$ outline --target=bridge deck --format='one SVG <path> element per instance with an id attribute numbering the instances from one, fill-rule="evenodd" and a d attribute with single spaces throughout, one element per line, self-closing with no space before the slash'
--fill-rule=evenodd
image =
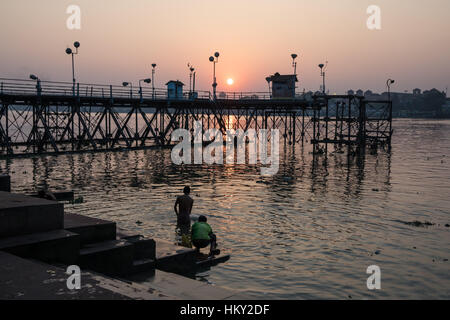
<path id="1" fill-rule="evenodd" d="M 280 136 L 293 144 L 309 140 L 315 148 L 321 145 L 336 144 L 363 146 L 367 139 L 371 143 L 389 143 L 392 132 L 392 105 L 390 101 L 369 101 L 360 96 L 338 95 L 297 96 L 291 99 L 273 99 L 266 93 L 219 93 L 218 99 L 212 99 L 210 92 L 185 93 L 174 99 L 165 90 L 145 88 L 131 89 L 115 86 L 77 84 L 52 82 L 0 79 L 0 155 L 32 154 L 111 150 L 125 148 L 143 148 L 156 145 L 161 146 L 170 144 L 172 131 L 181 128 L 193 131 L 195 121 L 201 121 L 203 128 L 217 128 L 224 133 L 229 129 L 280 130 Z"/>

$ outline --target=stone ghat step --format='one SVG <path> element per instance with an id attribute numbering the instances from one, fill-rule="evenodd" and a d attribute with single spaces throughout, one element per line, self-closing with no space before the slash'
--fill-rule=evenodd
<path id="1" fill-rule="evenodd" d="M 132 281 L 166 294 L 166 295 L 176 297 L 176 299 L 191 300 L 248 300 L 249 298 L 245 294 L 209 284 L 203 281 L 199 281 L 175 274 L 166 272 L 159 270 L 155 270 L 155 272 L 146 276 L 142 274 L 138 274 L 129 278 Z"/>
<path id="2" fill-rule="evenodd" d="M 163 291 L 136 283 L 125 282 L 120 280 L 111 278 L 81 269 L 81 288 L 78 290 L 70 290 L 67 286 L 67 275 L 64 269 L 36 261 L 32 261 L 15 256 L 4 252 L 0 252 L 0 300 L 127 300 L 131 299 L 160 300 L 175 299 L 178 297 L 168 295 Z"/>
<path id="3" fill-rule="evenodd" d="M 47 232 L 24 235 L 0 239 L 0 250 L 11 253 L 24 258 L 31 258 L 51 263 L 56 263 L 73 264 L 78 260 L 80 244 L 79 239 L 79 235 L 66 230 L 53 230 Z"/>
<path id="4" fill-rule="evenodd" d="M 206 268 L 217 265 L 218 264 L 223 263 L 229 260 L 231 255 L 222 253 L 218 255 L 212 256 L 206 255 L 208 254 L 197 253 L 197 261 L 196 263 L 197 267 L 202 268 Z"/>
<path id="5" fill-rule="evenodd" d="M 141 235 L 132 235 L 134 236 L 120 235 L 120 239 L 128 241 L 134 245 L 134 259 L 137 260 L 146 259 L 150 259 L 154 261 L 156 260 L 156 243 L 153 239 L 147 238 Z"/>
<path id="6" fill-rule="evenodd" d="M 74 199 L 74 192 L 72 191 L 53 191 L 52 193 L 55 197 L 57 201 L 73 201 Z M 34 194 L 29 194 L 29 196 L 34 197 L 40 197 L 38 193 Z"/>
<path id="7" fill-rule="evenodd" d="M 28 234 L 44 232 L 53 230 L 64 229 L 64 204 L 56 202 L 23 195 L 0 191 L 0 238 L 11 237 Z"/>
<path id="8" fill-rule="evenodd" d="M 134 260 L 133 263 L 131 274 L 136 274 L 144 272 L 154 271 L 155 269 L 155 260 L 153 259 L 142 259 L 138 260 Z"/>
<path id="9" fill-rule="evenodd" d="M 66 213 L 64 216 L 64 229 L 71 231 L 80 235 L 81 245 L 96 243 L 105 241 L 114 240 L 116 239 L 116 223 L 96 218 L 89 217 L 77 214 L 70 214 Z"/>
<path id="10" fill-rule="evenodd" d="M 193 249 L 182 247 L 174 244 L 168 241 L 160 239 L 154 239 L 156 243 L 156 268 L 164 271 L 182 274 L 192 273 L 192 271 L 196 269 L 196 251 Z"/>
<path id="11" fill-rule="evenodd" d="M 132 243 L 124 240 L 112 240 L 86 245 L 80 251 L 80 256 L 79 263 L 82 268 L 86 268 L 104 274 L 112 276 L 124 276 L 133 273 L 134 251 L 134 247 Z"/>

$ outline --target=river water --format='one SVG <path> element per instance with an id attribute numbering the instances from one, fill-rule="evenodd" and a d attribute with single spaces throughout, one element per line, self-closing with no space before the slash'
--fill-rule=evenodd
<path id="1" fill-rule="evenodd" d="M 174 201 L 185 185 L 191 185 L 194 202 L 193 215 L 206 214 L 224 252 L 231 254 L 231 259 L 226 263 L 198 273 L 197 279 L 240 291 L 253 298 L 284 299 L 335 298 L 340 299 L 393 298 L 421 299 L 450 297 L 450 228 L 445 225 L 450 223 L 450 120 L 435 120 L 400 119 L 394 121 L 394 134 L 391 153 L 381 151 L 358 158 L 332 152 L 327 158 L 323 156 L 312 157 L 310 144 L 281 147 L 280 171 L 274 177 L 262 177 L 257 166 L 239 165 L 200 165 L 178 166 L 172 164 L 169 149 L 48 156 L 0 161 L 0 172 L 12 174 L 12 188 L 14 192 L 33 192 L 46 183 L 54 190 L 75 190 L 76 197 L 83 196 L 83 203 L 66 205 L 66 211 L 116 221 L 121 229 L 176 242 Z M 381 268 L 381 290 L 367 290 L 367 266 L 376 265 Z M 433 224 L 423 226 L 414 221 Z"/>

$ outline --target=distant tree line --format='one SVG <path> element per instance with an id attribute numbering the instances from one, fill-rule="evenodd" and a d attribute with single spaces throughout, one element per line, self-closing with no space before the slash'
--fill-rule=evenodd
<path id="1" fill-rule="evenodd" d="M 392 93 L 393 109 L 395 111 L 404 111 L 416 113 L 429 113 L 435 116 L 443 116 L 443 107 L 446 103 L 446 94 L 434 88 L 430 90 L 427 90 L 420 94 L 406 94 Z"/>

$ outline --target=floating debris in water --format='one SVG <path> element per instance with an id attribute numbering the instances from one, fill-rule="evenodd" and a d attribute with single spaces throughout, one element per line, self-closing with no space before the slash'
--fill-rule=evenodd
<path id="1" fill-rule="evenodd" d="M 142 225 L 143 223 L 143 222 L 139 220 L 137 221 L 136 222 L 137 225 Z"/>
<path id="2" fill-rule="evenodd" d="M 404 224 L 413 226 L 418 227 L 426 227 L 435 225 L 436 224 L 427 221 L 423 222 L 418 221 L 414 221 L 412 222 L 403 222 Z"/>
<path id="3" fill-rule="evenodd" d="M 373 188 L 372 191 L 377 192 L 380 190 L 377 188 Z"/>

